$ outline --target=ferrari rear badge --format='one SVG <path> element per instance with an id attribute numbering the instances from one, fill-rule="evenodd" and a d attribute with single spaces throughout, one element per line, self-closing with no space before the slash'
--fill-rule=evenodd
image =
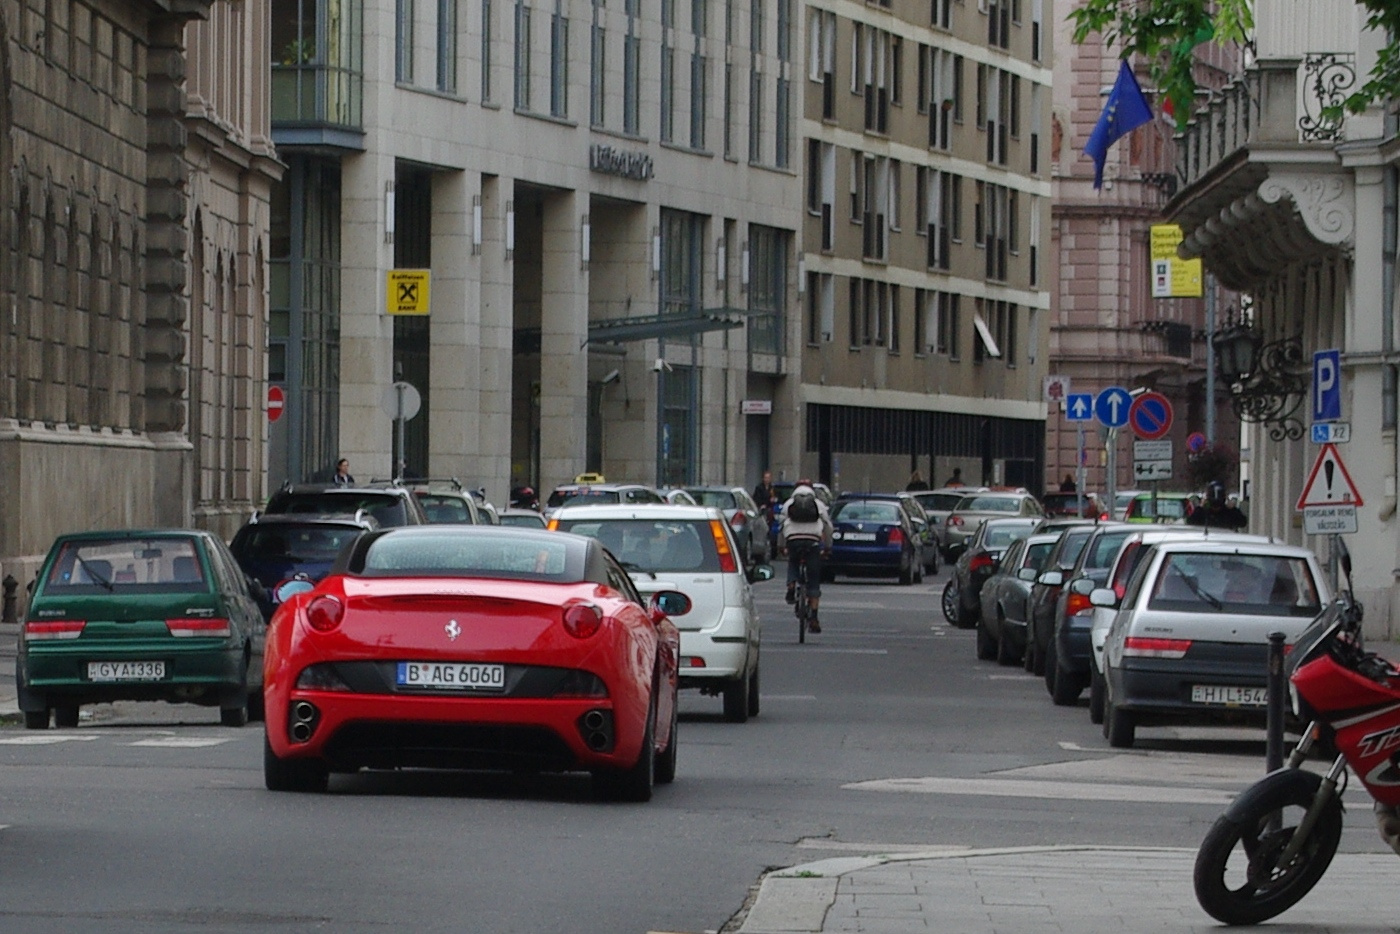
<path id="1" fill-rule="evenodd" d="M 462 631 L 457 621 L 454 619 L 448 622 L 444 628 L 449 640 L 454 640 L 460 635 Z"/>

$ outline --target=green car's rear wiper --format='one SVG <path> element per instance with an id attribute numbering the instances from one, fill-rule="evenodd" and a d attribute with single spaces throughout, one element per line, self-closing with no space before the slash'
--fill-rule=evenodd
<path id="1" fill-rule="evenodd" d="M 100 574 L 96 572 L 88 562 L 80 556 L 75 556 L 78 563 L 92 580 L 110 592 L 114 591 L 113 584 Z"/>

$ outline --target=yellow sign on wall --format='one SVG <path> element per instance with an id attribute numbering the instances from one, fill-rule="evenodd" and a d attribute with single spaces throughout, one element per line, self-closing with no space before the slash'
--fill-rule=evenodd
<path id="1" fill-rule="evenodd" d="M 387 272 L 386 313 L 392 315 L 428 315 L 430 306 L 430 270 L 422 269 L 392 269 Z"/>
<path id="2" fill-rule="evenodd" d="M 1150 258 L 1152 282 L 1152 297 L 1157 298 L 1198 297 L 1203 296 L 1203 273 L 1202 262 L 1199 258 L 1184 260 L 1178 257 L 1177 248 L 1184 238 L 1179 225 L 1151 225 L 1150 230 Z"/>

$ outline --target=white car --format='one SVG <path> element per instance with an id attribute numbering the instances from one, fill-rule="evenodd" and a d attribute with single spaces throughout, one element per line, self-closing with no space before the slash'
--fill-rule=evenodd
<path id="1" fill-rule="evenodd" d="M 1243 722 L 1263 726 L 1266 704 L 1268 635 L 1278 630 L 1290 644 L 1332 599 L 1316 555 L 1306 548 L 1271 542 L 1226 541 L 1215 535 L 1203 539 L 1166 541 L 1147 547 L 1127 586 L 1105 642 L 1102 659 L 1105 689 L 1103 729 L 1111 747 L 1132 746 L 1137 726 L 1166 723 Z M 1119 600 L 1113 588 L 1100 588 L 1089 595 L 1095 606 L 1105 606 Z"/>
<path id="2" fill-rule="evenodd" d="M 729 524 L 718 510 L 710 507 L 665 505 L 585 505 L 561 507 L 550 517 L 549 528 L 597 538 L 629 573 L 643 597 L 661 590 L 680 590 L 692 600 L 692 611 L 673 620 L 681 633 L 680 688 L 698 688 L 705 694 L 722 696 L 725 720 L 741 723 L 760 712 L 760 622 L 749 581 L 770 580 L 774 569 L 765 563 L 745 569 Z"/>
<path id="3" fill-rule="evenodd" d="M 1149 527 L 1130 536 L 1121 543 L 1118 553 L 1113 560 L 1104 586 L 1114 592 L 1116 599 L 1111 605 L 1093 606 L 1090 635 L 1091 657 L 1089 714 L 1092 723 L 1102 724 L 1104 711 L 1103 650 L 1110 627 L 1118 611 L 1117 600 L 1121 600 L 1128 582 L 1148 548 L 1158 543 L 1175 540 L 1269 542 L 1269 537 L 1188 526 Z"/>

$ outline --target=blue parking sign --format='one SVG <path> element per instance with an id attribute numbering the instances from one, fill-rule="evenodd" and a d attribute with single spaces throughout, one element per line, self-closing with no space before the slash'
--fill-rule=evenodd
<path id="1" fill-rule="evenodd" d="M 1339 421 L 1341 417 L 1340 351 L 1336 349 L 1314 351 L 1313 358 L 1312 381 L 1312 422 Z"/>

